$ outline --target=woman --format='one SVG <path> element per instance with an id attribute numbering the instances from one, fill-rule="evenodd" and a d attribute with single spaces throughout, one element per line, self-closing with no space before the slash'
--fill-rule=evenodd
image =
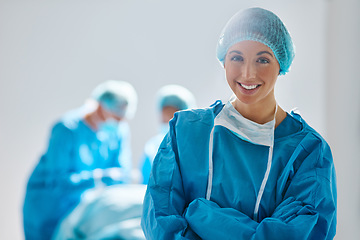
<path id="1" fill-rule="evenodd" d="M 155 159 L 144 202 L 142 226 L 147 239 L 315 239 L 333 239 L 336 228 L 336 183 L 334 166 L 330 149 L 325 140 L 296 113 L 286 113 L 275 101 L 274 88 L 278 75 L 288 72 L 294 57 L 294 48 L 290 35 L 281 20 L 272 12 L 259 8 L 251 8 L 240 12 L 231 18 L 223 30 L 217 46 L 217 58 L 224 65 L 227 81 L 234 94 L 233 98 L 225 104 L 218 100 L 210 108 L 178 112 L 171 121 L 169 132 L 162 143 Z"/>

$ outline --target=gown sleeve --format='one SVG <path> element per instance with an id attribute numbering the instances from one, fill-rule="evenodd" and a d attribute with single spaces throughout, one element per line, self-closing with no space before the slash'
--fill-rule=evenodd
<path id="1" fill-rule="evenodd" d="M 120 138 L 120 150 L 118 160 L 119 160 L 119 164 L 125 174 L 125 178 L 124 183 L 129 183 L 131 179 L 131 174 L 132 164 L 131 157 L 132 159 L 131 150 L 131 136 L 129 127 L 127 123 L 123 123 L 119 129 L 122 132 Z"/>
<path id="2" fill-rule="evenodd" d="M 277 207 L 272 215 L 259 222 L 253 220 L 243 213 L 231 208 L 222 208 L 214 202 L 202 198 L 196 199 L 190 204 L 185 213 L 185 218 L 193 230 L 203 239 L 239 239 L 264 240 L 275 239 L 279 240 L 284 239 L 304 240 L 311 239 L 317 240 L 326 239 L 333 239 L 336 229 L 336 185 L 335 172 L 330 149 L 327 144 L 322 143 L 320 146 L 308 153 L 306 158 L 302 162 L 299 167 L 293 166 L 293 170 L 289 175 L 283 193 L 283 200 Z M 301 145 L 299 146 L 304 151 L 309 151 L 309 149 Z M 295 166 L 297 161 L 293 160 Z"/>
<path id="3" fill-rule="evenodd" d="M 44 162 L 39 164 L 44 167 L 45 178 L 49 183 L 50 186 L 57 186 L 57 189 L 64 191 L 68 191 L 70 192 L 75 191 L 78 196 L 80 192 L 86 189 L 94 186 L 94 180 L 92 171 L 85 170 L 78 167 L 76 163 L 76 157 L 78 150 L 79 152 L 76 134 L 80 134 L 67 127 L 61 121 L 53 127 L 50 138 L 48 150 L 47 150 L 46 154 L 41 161 L 44 160 Z"/>
<path id="4" fill-rule="evenodd" d="M 154 160 L 147 189 L 144 200 L 142 220 L 141 223 L 146 239 L 152 239 L 157 240 L 164 239 L 168 240 L 173 239 L 200 239 L 189 228 L 188 224 L 183 215 L 184 211 L 187 206 L 185 199 L 181 175 L 179 168 L 175 132 L 172 126 L 174 118 L 170 123 L 170 130 L 163 140 L 159 148 L 159 150 Z"/>
<path id="5" fill-rule="evenodd" d="M 72 162 L 74 158 L 74 139 L 73 132 L 62 124 L 63 123 L 58 123 L 53 127 L 50 138 L 48 149 L 43 163 L 44 167 L 49 174 L 53 181 L 57 181 L 60 183 L 69 178 L 69 173 L 75 170 Z"/>
<path id="6" fill-rule="evenodd" d="M 52 130 L 47 151 L 43 156 L 30 178 L 28 186 L 28 190 L 35 189 L 43 191 L 45 195 L 54 197 L 54 203 L 60 199 L 63 203 L 61 205 L 64 209 L 68 206 L 73 205 L 78 202 L 80 194 L 85 190 L 94 186 L 93 174 L 89 171 L 83 171 L 77 167 L 76 160 L 77 148 L 76 137 L 74 131 L 65 126 L 62 122 L 55 124 Z M 50 200 L 48 204 L 49 206 L 51 201 Z"/>
<path id="7" fill-rule="evenodd" d="M 42 157 L 31 175 L 27 186 L 23 209 L 24 221 L 24 230 L 26 239 L 50 239 L 53 230 L 61 217 L 77 202 L 78 198 L 73 196 L 69 196 L 69 190 L 73 185 L 69 178 L 69 172 L 72 167 L 71 163 L 73 150 L 72 146 L 73 142 L 73 137 L 71 131 L 62 124 L 58 122 L 53 128 L 51 134 L 47 151 Z"/>
<path id="8" fill-rule="evenodd" d="M 151 164 L 150 157 L 146 152 L 144 152 L 141 160 L 141 164 L 139 168 L 141 172 L 142 176 L 142 184 L 148 184 L 148 180 L 150 175 L 151 168 Z"/>
<path id="9" fill-rule="evenodd" d="M 103 176 L 102 180 L 105 184 L 110 185 L 122 183 L 131 183 L 132 179 L 132 163 L 131 156 L 132 158 L 131 149 L 131 136 L 129 127 L 127 123 L 122 123 L 122 121 L 119 125 L 117 136 L 119 143 L 119 148 L 111 151 L 114 157 L 114 161 L 109 165 L 105 167 L 102 171 Z"/>

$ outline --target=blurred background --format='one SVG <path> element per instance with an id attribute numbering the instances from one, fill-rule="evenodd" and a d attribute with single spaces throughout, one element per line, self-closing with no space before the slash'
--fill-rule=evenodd
<path id="1" fill-rule="evenodd" d="M 258 6 L 272 10 L 284 21 L 293 37 L 296 47 L 296 57 L 290 73 L 279 78 L 276 89 L 277 100 L 281 106 L 287 110 L 297 107 L 307 122 L 322 134 L 332 147 L 337 174 L 338 188 L 338 226 L 336 239 L 360 239 L 360 83 L 359 75 L 360 61 L 360 1 L 356 0 L 255 0 L 251 1 L 231 0 L 184 0 L 180 1 L 162 0 L 76 0 L 29 1 L 13 0 L 0 0 L 0 190 L 0 239 L 23 239 L 22 220 L 22 206 L 26 184 L 29 176 L 47 146 L 50 127 L 64 112 L 82 105 L 96 85 L 108 79 L 128 80 L 136 88 L 139 98 L 137 114 L 131 122 L 133 159 L 136 167 L 146 141 L 157 132 L 159 126 L 156 111 L 155 92 L 164 84 L 180 84 L 195 94 L 199 107 L 207 107 L 217 99 L 228 100 L 231 93 L 224 77 L 224 71 L 215 58 L 215 47 L 222 27 L 233 14 L 242 8 Z"/>

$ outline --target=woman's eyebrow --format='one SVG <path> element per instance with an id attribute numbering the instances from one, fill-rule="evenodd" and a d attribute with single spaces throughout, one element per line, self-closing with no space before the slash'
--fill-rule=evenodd
<path id="1" fill-rule="evenodd" d="M 242 54 L 242 52 L 240 51 L 234 50 L 230 52 L 229 53 L 229 54 L 234 53 L 238 54 Z"/>
<path id="2" fill-rule="evenodd" d="M 268 54 L 272 57 L 273 57 L 273 54 L 269 53 L 271 52 L 265 51 L 261 51 L 257 53 L 257 55 Z"/>

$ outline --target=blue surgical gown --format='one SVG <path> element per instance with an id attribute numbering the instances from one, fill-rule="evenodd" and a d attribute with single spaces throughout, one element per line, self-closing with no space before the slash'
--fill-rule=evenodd
<path id="1" fill-rule="evenodd" d="M 102 171 L 103 176 L 101 183 L 107 185 L 118 184 L 131 181 L 129 175 L 131 167 L 129 129 L 127 122 L 121 122 L 117 131 L 113 132 L 98 131 L 94 131 L 83 121 L 84 109 L 81 108 L 67 113 L 62 119 L 53 126 L 47 151 L 41 158 L 30 177 L 27 186 L 23 209 L 23 217 L 25 238 L 28 240 L 35 240 L 50 239 L 54 229 L 61 219 L 73 209 L 77 205 L 80 200 L 81 194 L 86 190 L 95 186 L 93 170 L 98 168 L 97 172 Z M 121 178 L 114 179 L 106 173 L 110 170 L 118 170 L 123 174 Z"/>
<path id="2" fill-rule="evenodd" d="M 205 199 L 209 172 L 209 140 L 215 117 L 223 107 L 222 101 L 218 101 L 209 108 L 183 111 L 176 114 L 170 124 L 170 130 L 162 142 L 154 162 L 144 201 L 142 227 L 147 239 L 236 239 L 240 240 L 295 239 L 333 239 L 336 231 L 336 178 L 331 151 L 325 140 L 296 113 L 289 114 L 275 130 L 275 135 L 272 165 L 259 208 L 257 218 L 254 217 L 254 209 L 258 193 L 267 167 L 268 147 L 253 144 L 243 140 L 223 126 L 215 126 L 213 137 L 213 182 L 210 200 Z"/>
<path id="3" fill-rule="evenodd" d="M 147 184 L 149 178 L 152 165 L 157 152 L 160 145 L 163 139 L 167 132 L 162 132 L 158 134 L 149 139 L 146 143 L 144 148 L 144 152 L 141 160 L 140 161 L 140 166 L 139 168 L 142 174 L 142 184 Z"/>

